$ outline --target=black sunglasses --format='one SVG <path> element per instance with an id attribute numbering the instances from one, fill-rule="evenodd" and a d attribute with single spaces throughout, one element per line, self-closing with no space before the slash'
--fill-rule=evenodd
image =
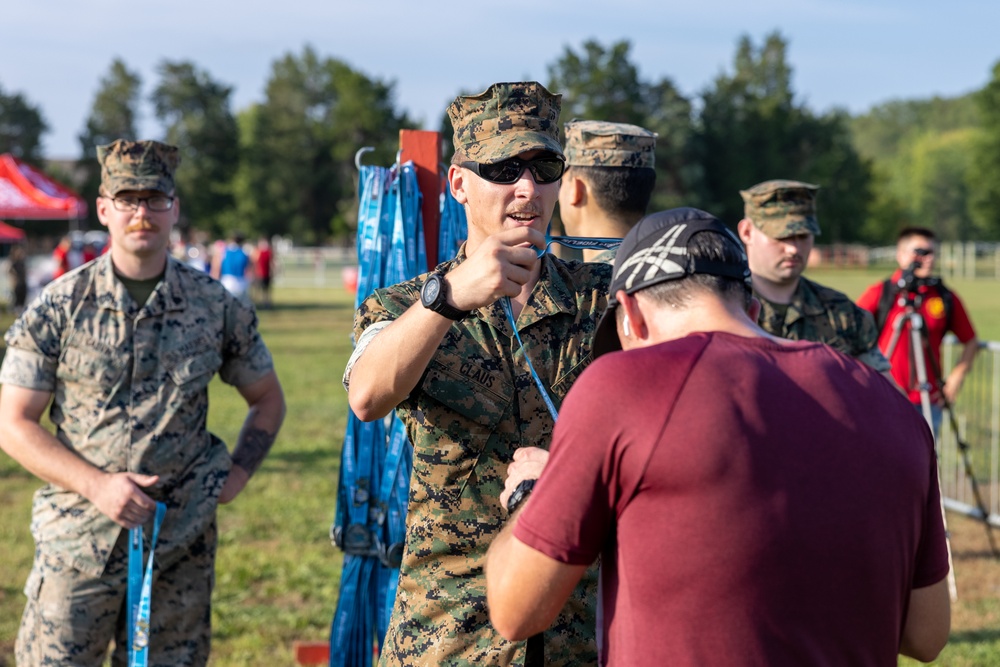
<path id="1" fill-rule="evenodd" d="M 511 158 L 492 164 L 485 164 L 469 161 L 460 163 L 462 167 L 469 169 L 485 180 L 500 184 L 513 184 L 521 177 L 525 168 L 529 169 L 536 183 L 540 185 L 554 183 L 562 177 L 565 169 L 565 162 L 557 157 L 548 156 L 525 160 L 518 158 Z"/>

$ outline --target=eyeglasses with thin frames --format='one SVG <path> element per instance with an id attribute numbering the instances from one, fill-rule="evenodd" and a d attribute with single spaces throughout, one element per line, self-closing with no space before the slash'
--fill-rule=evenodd
<path id="1" fill-rule="evenodd" d="M 160 212 L 169 211 L 174 206 L 175 197 L 164 195 L 154 195 L 147 197 L 128 196 L 122 197 L 105 197 L 111 200 L 115 209 L 124 212 L 132 212 L 138 209 L 140 205 L 144 204 L 149 211 Z"/>

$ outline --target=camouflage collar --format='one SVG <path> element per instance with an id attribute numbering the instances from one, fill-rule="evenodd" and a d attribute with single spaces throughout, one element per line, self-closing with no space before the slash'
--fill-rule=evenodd
<path id="1" fill-rule="evenodd" d="M 792 303 L 804 316 L 816 316 L 826 312 L 826 307 L 819 297 L 815 283 L 805 278 L 800 276 L 799 283 L 793 298 Z"/>
<path id="2" fill-rule="evenodd" d="M 519 319 L 522 329 L 527 327 L 549 316 L 563 313 L 575 314 L 577 310 L 573 292 L 567 286 L 565 277 L 560 270 L 562 261 L 547 252 L 541 259 L 542 263 L 539 278 Z"/>
<path id="3" fill-rule="evenodd" d="M 164 278 L 154 291 L 146 305 L 142 307 L 134 302 L 123 284 L 115 275 L 110 251 L 99 258 L 95 269 L 94 282 L 98 308 L 123 312 L 133 318 L 145 311 L 145 315 L 154 315 L 161 312 L 182 310 L 186 307 L 183 290 L 179 284 L 179 263 L 171 257 L 167 256 L 167 262 Z"/>
<path id="4" fill-rule="evenodd" d="M 550 254 L 546 253 L 541 259 L 542 264 L 538 282 L 533 289 L 527 304 L 518 319 L 523 329 L 549 316 L 562 313 L 575 314 L 577 310 L 574 291 L 570 289 L 567 283 L 567 277 L 562 269 L 564 262 Z M 473 315 L 478 317 L 511 338 L 514 334 L 501 307 L 499 301 L 473 311 Z M 466 246 L 464 242 L 446 270 L 450 270 L 467 259 Z"/>

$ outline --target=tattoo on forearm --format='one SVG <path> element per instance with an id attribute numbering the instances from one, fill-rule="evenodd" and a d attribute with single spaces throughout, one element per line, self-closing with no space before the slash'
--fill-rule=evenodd
<path id="1" fill-rule="evenodd" d="M 252 476 L 260 466 L 272 446 L 276 436 L 266 432 L 262 429 L 248 426 L 241 434 L 241 438 L 236 447 L 233 454 L 233 463 L 240 466 Z"/>

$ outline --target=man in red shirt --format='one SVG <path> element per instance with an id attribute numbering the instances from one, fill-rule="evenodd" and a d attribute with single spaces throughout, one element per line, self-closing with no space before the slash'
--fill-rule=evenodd
<path id="1" fill-rule="evenodd" d="M 263 309 L 271 308 L 271 289 L 273 273 L 273 253 L 268 237 L 261 236 L 252 255 L 252 264 L 254 272 L 254 280 L 260 300 L 258 306 Z"/>
<path id="2" fill-rule="evenodd" d="M 546 629 L 587 567 L 600 555 L 604 607 L 602 665 L 862 665 L 896 667 L 898 652 L 929 662 L 942 650 L 949 632 L 948 564 L 933 441 L 929 428 L 895 387 L 873 369 L 820 343 L 780 339 L 757 327 L 747 259 L 737 238 L 709 213 L 686 207 L 647 216 L 625 237 L 616 258 L 608 309 L 597 328 L 594 359 L 566 396 L 554 432 L 550 457 L 532 493 L 516 456 L 501 501 L 513 514 L 489 550 L 486 570 L 489 617 L 502 636 L 515 641 Z"/>
<path id="3" fill-rule="evenodd" d="M 920 409 L 921 398 L 907 324 L 901 318 L 906 308 L 907 295 L 911 296 L 915 310 L 922 318 L 927 344 L 924 356 L 924 363 L 928 377 L 932 424 L 935 435 L 939 432 L 944 402 L 950 404 L 954 402 L 978 351 L 979 345 L 976 333 L 960 297 L 945 286 L 939 278 L 932 277 L 936 252 L 934 231 L 920 227 L 906 227 L 899 233 L 897 244 L 897 262 L 899 267 L 888 280 L 870 286 L 856 302 L 860 307 L 872 313 L 880 330 L 879 346 L 891 363 L 891 372 L 898 385 L 908 392 L 911 402 Z M 960 358 L 943 382 L 943 396 L 941 378 L 934 370 L 942 371 L 940 351 L 944 336 L 951 330 L 964 346 Z M 900 331 L 895 345 L 890 349 L 896 328 Z"/>

